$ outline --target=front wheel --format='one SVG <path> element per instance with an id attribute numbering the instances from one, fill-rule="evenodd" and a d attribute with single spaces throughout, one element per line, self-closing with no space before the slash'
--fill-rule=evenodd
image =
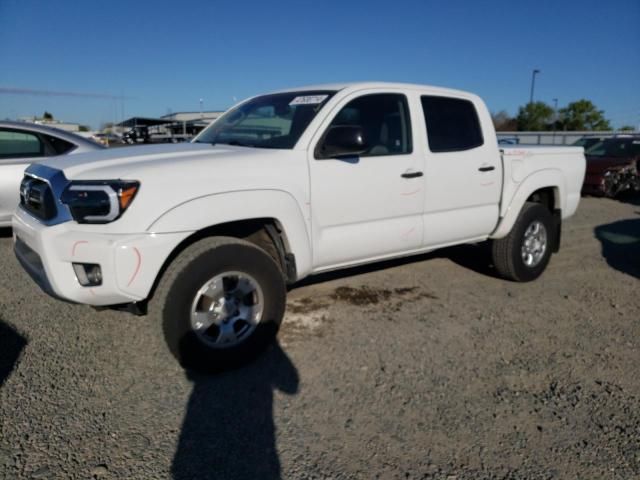
<path id="1" fill-rule="evenodd" d="M 163 276 L 150 303 L 150 313 L 162 322 L 166 341 L 172 353 L 184 367 L 207 372 L 221 371 L 249 362 L 273 341 L 283 317 L 286 303 L 286 288 L 282 272 L 271 256 L 258 247 L 248 242 L 228 237 L 214 237 L 201 240 L 186 248 L 171 264 Z"/>
<path id="2" fill-rule="evenodd" d="M 552 214 L 544 205 L 527 201 L 524 206 L 510 233 L 505 238 L 494 240 L 492 246 L 492 254 L 494 266 L 500 275 L 508 279 L 520 282 L 532 281 L 540 276 L 548 264 L 557 233 Z"/>

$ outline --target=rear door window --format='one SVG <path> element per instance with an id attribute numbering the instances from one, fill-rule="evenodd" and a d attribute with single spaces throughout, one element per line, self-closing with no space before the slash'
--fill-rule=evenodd
<path id="1" fill-rule="evenodd" d="M 43 144 L 39 137 L 34 133 L 8 129 L 0 129 L 0 159 L 25 158 L 44 156 L 45 153 Z"/>
<path id="2" fill-rule="evenodd" d="M 437 96 L 422 96 L 421 100 L 427 131 L 428 142 L 430 150 L 435 153 L 444 152 L 451 152 L 469 150 L 483 145 L 482 131 L 476 110 L 472 102 L 461 99 Z"/>

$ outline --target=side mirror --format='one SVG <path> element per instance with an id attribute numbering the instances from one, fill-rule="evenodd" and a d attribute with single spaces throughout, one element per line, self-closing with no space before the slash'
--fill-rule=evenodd
<path id="1" fill-rule="evenodd" d="M 358 126 L 334 126 L 330 128 L 316 152 L 316 157 L 320 159 L 337 158 L 349 156 L 356 156 L 366 152 L 368 147 L 362 127 Z"/>

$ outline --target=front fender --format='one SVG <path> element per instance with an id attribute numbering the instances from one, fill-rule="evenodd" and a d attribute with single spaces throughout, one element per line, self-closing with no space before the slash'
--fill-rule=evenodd
<path id="1" fill-rule="evenodd" d="M 512 186 L 511 191 L 507 188 L 503 193 L 503 203 L 501 207 L 501 218 L 496 228 L 490 237 L 495 239 L 502 238 L 509 234 L 519 215 L 527 199 L 536 191 L 545 188 L 553 188 L 555 193 L 556 208 L 565 211 L 566 207 L 566 190 L 564 176 L 561 170 L 557 169 L 545 169 L 533 173 L 527 177 L 521 182 Z"/>
<path id="2" fill-rule="evenodd" d="M 279 222 L 285 233 L 290 251 L 296 256 L 297 277 L 302 278 L 312 270 L 312 256 L 309 224 L 299 204 L 294 197 L 285 191 L 277 190 L 250 190 L 219 193 L 196 198 L 183 203 L 166 212 L 156 219 L 148 226 L 147 230 L 154 233 L 194 232 L 223 223 L 260 218 L 273 218 Z"/>

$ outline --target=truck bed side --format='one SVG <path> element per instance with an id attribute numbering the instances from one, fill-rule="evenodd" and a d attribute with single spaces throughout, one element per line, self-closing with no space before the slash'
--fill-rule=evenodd
<path id="1" fill-rule="evenodd" d="M 554 193 L 554 209 L 559 209 L 563 219 L 569 217 L 575 213 L 580 199 L 580 192 L 584 177 L 586 163 L 582 147 L 509 147 L 501 149 L 501 153 L 503 168 L 503 189 L 500 210 L 500 220 L 496 229 L 492 234 L 490 238 L 502 238 L 508 234 L 525 202 L 535 192 L 542 189 L 551 188 Z"/>

